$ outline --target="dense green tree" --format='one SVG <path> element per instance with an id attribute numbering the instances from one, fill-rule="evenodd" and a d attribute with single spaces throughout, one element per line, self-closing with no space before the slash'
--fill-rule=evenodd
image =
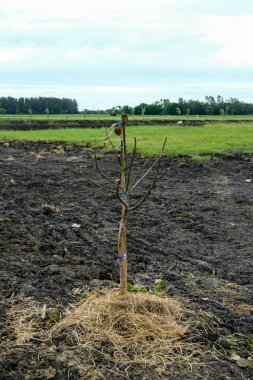
<path id="1" fill-rule="evenodd" d="M 143 108 L 145 108 L 145 114 L 148 115 L 158 115 L 162 114 L 162 106 L 159 104 L 149 104 L 151 105 L 147 105 Z"/>
<path id="2" fill-rule="evenodd" d="M 228 100 L 224 100 L 223 96 L 218 95 L 216 98 L 212 96 L 206 96 L 204 101 L 190 99 L 185 101 L 183 98 L 179 98 L 177 102 L 172 102 L 168 99 L 162 99 L 158 100 L 151 104 L 142 103 L 130 109 L 128 106 L 124 106 L 124 112 L 134 115 L 142 115 L 143 106 L 145 109 L 145 114 L 148 115 L 190 115 L 221 115 L 220 110 L 223 109 L 224 111 L 224 116 L 229 114 L 232 115 L 246 115 L 253 114 L 253 103 L 246 103 L 241 101 L 236 98 L 229 98 Z M 180 110 L 180 113 L 177 111 Z"/>
<path id="3" fill-rule="evenodd" d="M 213 106 L 209 104 L 208 104 L 206 108 L 206 114 L 209 115 L 213 115 L 215 112 L 215 110 Z"/>
<path id="4" fill-rule="evenodd" d="M 126 105 L 122 107 L 122 112 L 127 114 L 131 114 L 132 112 L 132 110 L 130 106 Z"/>
<path id="5" fill-rule="evenodd" d="M 55 110 L 60 113 L 63 112 L 69 114 L 73 114 L 78 113 L 78 107 L 77 103 L 75 99 L 71 99 L 65 98 L 62 99 L 50 97 L 26 98 L 22 97 L 17 99 L 12 97 L 0 97 L 0 108 L 5 108 L 7 114 L 14 114 L 18 113 L 23 114 L 27 114 L 30 108 L 34 114 L 44 114 L 47 107 L 50 113 L 54 113 L 54 109 Z"/>

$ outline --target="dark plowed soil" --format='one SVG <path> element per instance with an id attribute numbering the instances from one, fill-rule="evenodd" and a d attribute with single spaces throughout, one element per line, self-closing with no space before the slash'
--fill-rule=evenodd
<path id="1" fill-rule="evenodd" d="M 80 172 L 80 168 L 95 180 L 107 186 L 94 168 L 89 151 L 75 146 L 25 143 L 10 143 L 9 147 L 0 146 L 0 370 L 0 379 L 136 379 L 253 379 L 252 362 L 248 361 L 244 367 L 240 367 L 237 361 L 230 358 L 233 352 L 246 359 L 252 355 L 253 311 L 253 155 L 217 156 L 208 161 L 193 161 L 188 157 L 164 158 L 163 166 L 170 168 L 167 176 L 163 177 L 142 207 L 129 214 L 128 225 L 129 282 L 152 287 L 157 279 L 166 279 L 168 295 L 178 298 L 197 315 L 201 315 L 202 321 L 186 339 L 206 348 L 205 354 L 196 354 L 199 364 L 194 366 L 174 363 L 165 366 L 125 366 L 104 360 L 99 351 L 89 355 L 82 346 L 71 346 L 64 342 L 36 339 L 36 333 L 29 339 L 19 339 L 11 321 L 19 321 L 21 332 L 23 324 L 31 321 L 33 308 L 48 310 L 51 314 L 51 320 L 41 318 L 40 328 L 46 331 L 50 329 L 50 323 L 56 323 L 70 303 L 78 303 L 82 294 L 90 289 L 118 286 L 119 270 L 116 260 L 117 250 L 117 232 L 121 209 L 113 192 L 92 185 Z M 117 160 L 113 154 L 107 154 L 99 162 L 101 168 L 109 176 L 118 176 Z M 146 179 L 130 201 L 134 205 L 150 181 Z M 144 162 L 143 158 L 137 157 L 137 166 Z M 27 317 L 30 308 L 31 318 Z"/>

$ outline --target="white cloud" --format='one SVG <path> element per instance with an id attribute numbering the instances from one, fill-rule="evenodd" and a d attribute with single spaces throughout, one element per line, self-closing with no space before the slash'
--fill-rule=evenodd
<path id="1" fill-rule="evenodd" d="M 2 48 L 0 48 L 0 65 L 1 63 L 8 64 L 14 62 L 19 62 L 22 57 L 23 52 L 19 50 L 21 49 Z"/>
<path id="2" fill-rule="evenodd" d="M 218 63 L 227 66 L 245 67 L 249 66 L 253 67 L 253 51 L 250 47 L 253 33 L 253 15 L 235 16 L 210 16 L 202 18 L 206 28 L 206 33 L 203 41 L 208 44 L 215 44 L 217 47 L 216 51 L 207 59 L 209 63 L 217 64 Z"/>
<path id="3" fill-rule="evenodd" d="M 118 104 L 136 105 L 142 102 L 144 94 L 147 102 L 152 102 L 155 96 L 159 96 L 160 88 L 156 86 L 68 86 L 66 95 L 66 86 L 62 85 L 41 85 L 39 86 L 0 86 L 0 90 L 1 94 L 5 93 L 9 96 L 18 97 L 37 97 L 42 96 L 77 98 L 80 110 L 85 108 L 96 109 L 102 109 L 109 108 Z"/>
<path id="4" fill-rule="evenodd" d="M 15 67 L 18 70 L 22 70 L 24 67 L 28 69 L 32 66 L 33 67 L 45 67 L 45 62 L 49 66 L 54 63 L 57 56 L 52 48 L 46 48 L 46 49 L 29 46 L 26 47 L 20 47 L 0 48 L 0 65 L 1 63 L 3 68 L 4 66 L 8 69 Z"/>
<path id="5" fill-rule="evenodd" d="M 194 82 L 182 84 L 179 84 L 179 87 L 188 88 L 188 89 L 193 88 L 195 88 L 209 90 L 213 91 L 213 89 L 218 89 L 227 90 L 232 89 L 236 91 L 237 90 L 245 89 L 248 90 L 253 90 L 253 81 L 251 82 L 245 83 L 235 82 L 229 81 L 231 82 L 218 81 L 212 82 L 214 81 L 210 81 L 208 82 L 194 83 Z"/>
<path id="6" fill-rule="evenodd" d="M 207 86 L 206 91 L 218 91 L 224 90 L 229 91 L 227 84 L 232 83 L 231 91 L 237 90 L 246 93 L 249 88 L 243 86 L 249 82 L 244 73 L 252 74 L 253 56 L 250 39 L 253 32 L 253 23 L 252 0 L 246 0 L 232 6 L 228 0 L 212 1 L 214 0 L 130 0 L 126 2 L 113 0 L 101 1 L 67 0 L 46 0 L 39 2 L 30 0 L 0 0 L 0 83 L 5 84 L 5 91 L 10 90 L 12 95 L 26 92 L 27 96 L 41 90 L 41 95 L 51 94 L 76 97 L 82 107 L 92 101 L 98 105 L 119 103 L 118 98 L 127 103 L 144 99 L 154 100 L 164 97 L 194 95 L 187 84 L 192 83 L 196 95 L 206 90 L 202 82 Z M 18 83 L 19 87 L 11 87 L 11 83 Z M 23 85 L 30 83 L 29 89 Z M 48 83 L 47 87 L 40 86 Z M 75 84 L 86 85 L 80 87 Z"/>
<path id="7" fill-rule="evenodd" d="M 129 0 L 126 2 L 115 0 L 106 0 L 108 1 L 94 0 L 90 1 L 76 0 L 68 1 L 64 0 L 45 0 L 41 2 L 26 0 L 21 1 L 17 0 L 8 0 L 8 2 L 4 1 L 1 7 L 4 12 L 12 12 L 24 15 L 26 15 L 27 19 L 37 17 L 41 18 L 46 17 L 56 19 L 74 19 L 72 20 L 83 18 L 84 23 L 88 20 L 100 19 L 102 15 L 107 19 L 117 16 L 121 16 L 120 22 L 122 27 L 127 24 L 127 17 L 134 15 L 138 15 L 139 18 L 146 13 L 159 11 L 174 1 L 170 0 L 159 0 L 147 2 L 146 0 Z"/>

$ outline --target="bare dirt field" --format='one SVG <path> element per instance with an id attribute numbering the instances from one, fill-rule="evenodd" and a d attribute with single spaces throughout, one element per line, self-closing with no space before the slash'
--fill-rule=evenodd
<path id="1" fill-rule="evenodd" d="M 182 339 L 193 347 L 187 359 L 179 361 L 176 356 L 187 356 L 186 352 L 176 352 L 170 363 L 145 364 L 134 361 L 128 365 L 115 360 L 113 350 L 106 349 L 106 343 L 91 351 L 77 341 L 69 340 L 67 333 L 60 336 L 52 336 L 50 331 L 65 315 L 71 304 L 79 304 L 83 294 L 89 291 L 107 288 L 118 288 L 119 268 L 116 260 L 117 252 L 117 233 L 120 217 L 121 208 L 114 194 L 93 185 L 80 173 L 80 167 L 94 179 L 100 181 L 99 175 L 94 168 L 89 149 L 84 149 L 71 145 L 58 145 L 46 143 L 12 142 L 8 148 L 0 144 L 0 379 L 55 379 L 59 380 L 76 379 L 204 379 L 253 379 L 252 361 L 253 325 L 253 155 L 214 156 L 210 161 L 193 161 L 188 157 L 164 158 L 163 167 L 169 167 L 168 175 L 162 178 L 141 208 L 129 214 L 128 225 L 129 282 L 152 288 L 157 280 L 164 279 L 168 296 L 179 300 L 190 316 L 192 326 Z M 108 176 L 118 176 L 118 169 L 114 154 L 107 154 L 98 162 Z M 147 178 L 130 202 L 136 202 L 149 183 Z M 137 166 L 145 160 L 138 156 Z"/>

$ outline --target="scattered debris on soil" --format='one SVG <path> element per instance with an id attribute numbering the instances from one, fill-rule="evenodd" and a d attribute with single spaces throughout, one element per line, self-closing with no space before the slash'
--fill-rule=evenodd
<path id="1" fill-rule="evenodd" d="M 0 379 L 171 379 L 251 379 L 253 375 L 252 363 L 253 315 L 252 251 L 253 243 L 253 156 L 249 154 L 218 155 L 207 161 L 193 160 L 189 157 L 165 158 L 163 165 L 170 168 L 168 176 L 163 178 L 141 209 L 129 216 L 128 229 L 129 273 L 130 283 L 150 288 L 160 279 L 165 280 L 168 298 L 157 297 L 159 302 L 172 302 L 175 321 L 171 336 L 161 335 L 162 339 L 176 339 L 165 355 L 158 354 L 159 337 L 152 335 L 159 330 L 159 316 L 150 329 L 137 330 L 145 335 L 146 343 L 153 343 L 154 355 L 141 353 L 145 356 L 137 356 L 126 336 L 127 346 L 117 351 L 108 336 L 109 325 L 105 325 L 104 336 L 99 329 L 90 341 L 86 334 L 94 334 L 82 324 L 90 317 L 85 308 L 89 305 L 96 314 L 95 306 L 106 301 L 119 306 L 122 299 L 108 297 L 118 288 L 119 270 L 117 263 L 117 233 L 121 207 L 115 200 L 115 195 L 99 189 L 88 182 L 80 173 L 80 165 L 96 180 L 98 175 L 94 169 L 89 151 L 73 145 L 23 142 L 10 142 L 8 146 L 0 145 Z M 114 155 L 105 154 L 99 164 L 108 176 L 118 176 Z M 121 306 L 124 311 L 134 303 L 134 297 L 155 297 L 150 294 L 131 294 L 132 301 Z M 126 326 L 130 316 L 127 311 L 122 322 L 116 318 L 114 327 Z M 107 321 L 111 310 L 108 306 L 102 313 Z M 91 293 L 102 295 L 85 300 L 85 295 Z M 141 164 L 145 160 L 138 156 L 137 161 Z M 136 200 L 143 191 L 135 194 Z M 165 359 L 170 352 L 170 360 Z M 143 187 L 148 185 L 146 178 Z M 144 366 L 143 357 L 147 358 Z M 122 336 L 116 338 L 122 341 Z"/>

